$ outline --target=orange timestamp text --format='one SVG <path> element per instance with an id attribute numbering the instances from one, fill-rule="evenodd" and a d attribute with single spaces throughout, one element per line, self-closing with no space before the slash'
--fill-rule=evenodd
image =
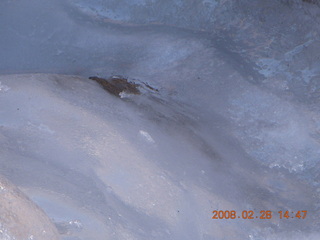
<path id="1" fill-rule="evenodd" d="M 276 213 L 269 210 L 262 210 L 258 212 L 251 210 L 238 211 L 232 210 L 216 210 L 212 211 L 213 214 L 212 219 L 272 219 L 273 217 L 277 217 L 280 219 L 305 219 L 307 215 L 307 211 L 305 210 L 293 211 L 279 211 Z"/>

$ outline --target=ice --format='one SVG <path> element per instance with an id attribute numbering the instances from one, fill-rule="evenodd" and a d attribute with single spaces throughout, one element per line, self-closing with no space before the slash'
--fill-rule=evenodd
<path id="1" fill-rule="evenodd" d="M 65 1 L 33 0 L 2 0 L 0 4 L 0 47 L 0 174 L 6 177 L 29 198 L 25 201 L 42 208 L 50 219 L 50 228 L 64 240 L 109 239 L 131 239 L 214 240 L 233 239 L 238 240 L 319 239 L 320 188 L 319 184 L 320 128 L 319 42 L 318 5 L 308 1 L 248 0 L 235 1 L 193 0 L 182 1 L 72 0 Z M 140 85 L 141 94 L 135 95 L 122 92 L 119 98 L 110 94 L 94 81 L 88 80 L 92 76 L 102 77 L 121 76 Z M 214 210 L 231 211 L 255 211 L 256 219 L 212 219 Z M 307 219 L 279 219 L 278 211 L 291 211 L 308 210 Z M 37 217 L 27 217 L 16 229 L 23 232 L 25 226 L 36 228 L 41 226 Z M 0 239 L 13 239 L 13 233 L 9 231 L 0 223 Z M 7 212 L 19 214 L 26 208 L 33 214 L 36 207 L 23 206 Z M 272 210 L 273 219 L 259 219 L 260 211 Z M 39 239 L 35 233 L 27 233 L 23 239 Z M 0 183 L 0 194 L 4 194 L 8 188 Z"/>
<path id="2" fill-rule="evenodd" d="M 7 240 L 16 239 L 50 239 L 54 240 L 59 239 L 58 233 L 53 225 L 48 218 L 40 208 L 35 204 L 19 190 L 6 179 L 1 176 L 0 181 L 2 188 L 0 194 L 1 195 L 0 202 L 0 215 L 1 213 L 0 222 L 0 235 L 1 239 Z"/>
<path id="3" fill-rule="evenodd" d="M 145 140 L 151 143 L 155 143 L 155 142 L 148 132 L 141 130 L 139 132 L 141 136 L 142 136 L 146 139 Z"/>
<path id="4" fill-rule="evenodd" d="M 285 199 L 285 207 L 305 209 L 312 199 L 312 190 L 289 173 L 269 170 L 264 175 L 264 179 L 259 179 L 260 171 L 259 163 L 249 162 L 239 155 L 244 153 L 239 152 L 230 156 L 216 145 L 217 151 L 216 155 L 212 155 L 204 147 L 196 143 L 204 125 L 185 125 L 181 129 L 181 122 L 175 117 L 166 119 L 158 118 L 143 105 L 135 105 L 135 101 L 125 102 L 107 93 L 94 82 L 84 78 L 66 76 L 37 74 L 39 75 L 16 75 L 2 76 L 1 81 L 11 87 L 11 95 L 2 95 L 1 100 L 1 108 L 6 110 L 6 119 L 13 119 L 17 112 L 16 108 L 26 112 L 23 118 L 16 118 L 15 122 L 1 121 L 2 133 L 5 137 L 3 147 L 2 173 L 13 179 L 38 204 L 43 207 L 56 224 L 63 238 L 74 236 L 88 240 L 92 235 L 96 239 L 102 239 L 106 236 L 122 239 L 147 239 L 151 236 L 156 239 L 168 238 L 179 239 L 197 239 L 240 235 L 244 240 L 252 227 L 263 236 L 265 227 L 258 221 L 253 222 L 237 221 L 228 223 L 224 220 L 213 222 L 210 212 L 215 209 L 271 208 L 275 211 L 284 204 L 281 199 L 275 200 L 284 189 L 292 192 Z M 76 220 L 80 221 L 83 227 L 81 231 L 64 224 Z M 146 103 L 153 103 L 149 95 L 142 95 Z M 224 143 L 226 148 L 238 148 L 234 143 Z M 279 227 L 274 223 L 269 223 L 273 233 Z M 150 145 L 150 136 L 156 136 L 157 141 Z M 260 202 L 266 196 L 274 200 L 269 202 Z M 167 110 L 158 108 L 159 113 L 166 114 Z M 191 118 L 190 113 L 185 109 L 185 117 Z M 9 176 L 6 169 L 15 169 Z M 201 140 L 209 147 L 211 143 Z M 221 136 L 212 134 L 213 139 Z M 277 181 L 283 181 L 280 188 Z M 149 131 L 141 130 L 141 125 Z M 139 135 L 145 137 L 139 141 Z M 234 161 L 243 163 L 234 165 Z M 279 179 L 269 183 L 270 179 Z M 228 229 L 228 234 L 223 230 L 217 229 Z M 267 191 L 261 195 L 260 191 Z M 237 176 L 242 172 L 242 177 Z"/>
<path id="5" fill-rule="evenodd" d="M 9 90 L 10 88 L 8 86 L 4 85 L 1 84 L 1 81 L 0 84 L 0 92 L 5 92 Z"/>

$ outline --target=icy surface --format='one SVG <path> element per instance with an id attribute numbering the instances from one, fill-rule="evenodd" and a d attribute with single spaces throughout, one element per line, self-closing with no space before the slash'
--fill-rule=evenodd
<path id="1" fill-rule="evenodd" d="M 40 208 L 39 208 L 19 190 L 6 179 L 1 176 L 0 181 L 0 239 L 6 240 L 25 239 L 33 239 L 54 240 L 58 240 L 59 236 L 58 232 L 55 227 L 50 220 Z"/>
<path id="2" fill-rule="evenodd" d="M 0 174 L 9 179 L 45 211 L 54 224 L 62 240 L 121 239 L 224 240 L 320 239 L 320 188 L 319 184 L 320 128 L 320 115 L 319 4 L 311 1 L 260 0 L 222 1 L 108 0 L 68 0 L 64 1 L 34 0 L 2 0 L 0 4 L 0 74 Z M 92 76 L 108 77 L 113 75 L 122 75 L 141 85 L 141 95 L 121 94 L 120 98 L 111 95 L 87 77 Z M 261 210 L 272 210 L 273 219 L 211 219 L 213 210 L 254 210 L 258 216 Z M 278 210 L 294 212 L 308 210 L 306 219 L 279 219 Z M 0 222 L 0 238 L 12 239 L 9 233 Z M 38 224 L 33 218 L 30 223 Z"/>

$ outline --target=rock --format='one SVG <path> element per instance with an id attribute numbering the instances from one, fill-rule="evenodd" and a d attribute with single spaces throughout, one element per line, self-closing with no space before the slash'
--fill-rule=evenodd
<path id="1" fill-rule="evenodd" d="M 131 82 L 129 82 L 126 78 L 118 77 L 112 77 L 108 79 L 101 78 L 99 77 L 94 76 L 88 78 L 99 83 L 105 90 L 114 95 L 118 97 L 120 97 L 120 93 L 125 92 L 123 93 L 131 94 L 140 95 L 140 92 L 138 88 L 141 85 Z"/>

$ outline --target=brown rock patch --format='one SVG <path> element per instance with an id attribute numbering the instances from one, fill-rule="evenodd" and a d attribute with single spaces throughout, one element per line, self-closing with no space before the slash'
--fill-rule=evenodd
<path id="1" fill-rule="evenodd" d="M 140 90 L 137 88 L 141 85 L 131 82 L 129 82 L 126 78 L 118 77 L 112 77 L 108 79 L 101 78 L 99 77 L 94 76 L 88 78 L 94 81 L 95 81 L 101 85 L 105 90 L 114 95 L 118 97 L 120 97 L 120 93 L 123 92 L 130 94 L 140 95 Z"/>

